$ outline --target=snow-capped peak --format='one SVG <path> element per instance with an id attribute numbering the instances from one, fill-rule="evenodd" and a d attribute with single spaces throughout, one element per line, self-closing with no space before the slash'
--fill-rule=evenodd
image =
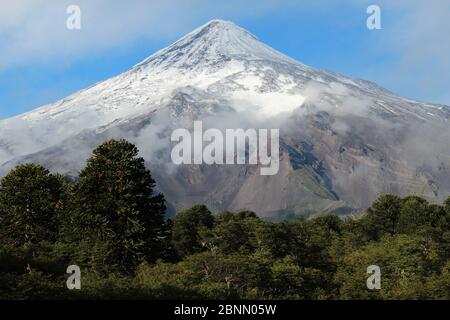
<path id="1" fill-rule="evenodd" d="M 81 132 L 128 121 L 165 109 L 174 95 L 179 92 L 196 92 L 195 100 L 197 105 L 211 104 L 216 105 L 226 105 L 238 111 L 251 111 L 263 117 L 269 117 L 299 109 L 306 102 L 322 110 L 357 113 L 365 116 L 374 113 L 385 118 L 389 117 L 438 121 L 447 121 L 450 117 L 449 109 L 401 98 L 369 82 L 345 77 L 341 75 L 308 67 L 264 44 L 249 32 L 231 22 L 219 20 L 213 20 L 188 34 L 170 46 L 157 52 L 128 71 L 83 90 L 53 104 L 47 105 L 16 117 L 0 121 L 0 164 L 14 158 L 43 150 Z"/>
<path id="2" fill-rule="evenodd" d="M 240 60 L 266 60 L 299 64 L 298 62 L 266 45 L 255 36 L 249 32 L 230 21 L 218 20 L 212 20 L 191 32 L 165 49 L 159 51 L 135 66 L 137 69 L 148 68 L 154 69 L 181 68 L 191 69 L 194 67 L 197 69 L 207 66 L 214 66 L 233 59 Z"/>

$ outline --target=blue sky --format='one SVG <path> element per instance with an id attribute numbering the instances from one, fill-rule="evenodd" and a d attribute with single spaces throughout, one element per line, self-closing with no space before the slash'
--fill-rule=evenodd
<path id="1" fill-rule="evenodd" d="M 244 1 L 184 0 L 154 1 L 132 0 L 128 1 L 84 0 L 62 1 L 28 0 L 18 0 L 2 6 L 0 13 L 0 118 L 12 116 L 58 100 L 76 91 L 124 71 L 159 49 L 170 44 L 186 33 L 212 19 L 230 20 L 245 28 L 276 49 L 308 65 L 374 81 L 394 92 L 411 98 L 450 105 L 450 1 L 444 0 L 421 1 L 410 0 L 386 1 L 344 0 L 288 1 L 276 0 Z M 81 9 L 82 30 L 72 31 L 66 29 L 66 9 L 69 4 L 77 4 Z M 382 29 L 369 31 L 366 27 L 366 9 L 369 4 L 378 4 L 381 9 Z"/>

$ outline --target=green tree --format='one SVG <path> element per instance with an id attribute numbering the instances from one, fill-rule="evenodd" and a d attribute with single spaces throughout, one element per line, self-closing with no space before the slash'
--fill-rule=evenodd
<path id="1" fill-rule="evenodd" d="M 244 211 L 235 213 L 226 211 L 219 214 L 216 218 L 216 223 L 209 236 L 206 241 L 210 247 L 217 249 L 224 254 L 230 254 L 239 252 L 244 254 L 248 254 L 254 252 L 257 244 L 255 240 L 255 231 L 262 222 L 253 211 Z"/>
<path id="2" fill-rule="evenodd" d="M 419 227 L 431 224 L 431 211 L 428 203 L 426 200 L 416 196 L 411 196 L 403 199 L 400 211 L 399 211 L 397 231 L 399 233 L 412 233 L 416 232 Z"/>
<path id="3" fill-rule="evenodd" d="M 439 229 L 443 230 L 447 230 L 449 229 L 450 217 L 450 211 L 448 214 L 446 211 L 445 207 L 438 205 L 434 204 L 430 204 L 427 209 L 427 217 L 429 220 L 427 223 L 430 227 Z"/>
<path id="4" fill-rule="evenodd" d="M 349 253 L 338 267 L 335 280 L 340 284 L 340 298 L 347 299 L 429 299 L 434 297 L 426 288 L 427 279 L 439 271 L 440 254 L 437 244 L 421 236 L 403 235 L 385 235 L 380 242 L 371 242 L 359 250 Z M 369 290 L 365 284 L 368 277 L 367 268 L 370 264 L 380 266 L 381 274 L 381 290 Z"/>
<path id="5" fill-rule="evenodd" d="M 329 249 L 334 240 L 340 236 L 342 222 L 340 218 L 334 215 L 324 215 L 305 222 L 304 221 L 302 234 L 304 246 L 303 250 L 298 253 L 304 267 L 319 268 L 323 270 L 333 271 L 335 267 L 330 254 Z"/>
<path id="6" fill-rule="evenodd" d="M 8 243 L 18 247 L 27 244 L 36 244 L 42 241 L 54 242 L 57 238 L 58 234 L 58 213 L 62 207 L 64 195 L 64 184 L 60 176 L 56 175 L 50 174 L 48 170 L 39 165 L 33 164 L 24 164 L 18 166 L 2 179 L 0 187 L 0 239 L 2 243 Z"/>
<path id="7" fill-rule="evenodd" d="M 448 197 L 444 203 L 445 208 L 448 214 L 449 213 L 450 215 L 450 197 Z"/>
<path id="8" fill-rule="evenodd" d="M 207 229 L 211 229 L 214 224 L 214 217 L 208 208 L 203 205 L 197 205 L 189 209 L 179 212 L 174 219 L 172 229 L 172 240 L 176 251 L 180 257 L 203 251 L 205 248 L 201 242 L 201 234 Z"/>
<path id="9" fill-rule="evenodd" d="M 303 248 L 296 243 L 296 234 L 292 227 L 292 224 L 283 222 L 281 223 L 275 223 L 260 221 L 258 223 L 254 223 L 251 227 L 252 231 L 255 234 L 253 246 L 256 250 L 263 250 L 271 253 L 274 258 L 283 258 L 296 252 L 296 248 L 301 249 Z"/>
<path id="10" fill-rule="evenodd" d="M 158 257 L 161 247 L 161 233 L 164 223 L 165 203 L 162 194 L 154 194 L 155 182 L 152 177 L 150 171 L 146 169 L 144 159 L 138 156 L 138 149 L 132 144 L 124 140 L 112 140 L 104 143 L 93 151 L 93 156 L 87 161 L 87 165 L 80 174 L 80 178 L 73 191 L 73 212 L 68 230 L 69 238 L 74 238 L 83 241 L 81 245 L 85 247 L 85 259 L 92 261 L 98 260 L 100 265 L 108 265 L 117 267 L 125 271 L 130 270 L 142 261 L 155 261 Z"/>
<path id="11" fill-rule="evenodd" d="M 273 298 L 278 299 L 302 299 L 306 293 L 304 286 L 304 274 L 302 268 L 298 264 L 294 256 L 286 256 L 285 258 L 275 261 L 271 269 L 272 276 L 270 288 Z"/>
<path id="12" fill-rule="evenodd" d="M 388 194 L 379 197 L 368 210 L 363 222 L 369 235 L 374 239 L 379 239 L 385 234 L 394 235 L 397 231 L 398 221 L 403 202 L 401 198 L 397 196 Z"/>

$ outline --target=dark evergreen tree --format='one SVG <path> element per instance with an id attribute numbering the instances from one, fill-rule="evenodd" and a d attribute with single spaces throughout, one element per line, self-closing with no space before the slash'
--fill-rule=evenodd
<path id="1" fill-rule="evenodd" d="M 180 257 L 183 257 L 187 255 L 200 252 L 205 249 L 201 242 L 201 233 L 207 229 L 211 229 L 214 224 L 214 217 L 207 207 L 203 205 L 197 205 L 189 209 L 179 212 L 174 219 L 172 230 L 172 236 L 174 247 Z"/>
<path id="2" fill-rule="evenodd" d="M 42 241 L 52 242 L 56 240 L 58 231 L 58 212 L 62 207 L 62 201 L 64 192 L 63 181 L 60 176 L 50 174 L 48 170 L 39 165 L 33 164 L 24 164 L 18 166 L 2 179 L 0 189 L 0 240 L 3 244 L 7 243 L 14 246 L 21 246 L 27 244 L 36 244 Z"/>
<path id="3" fill-rule="evenodd" d="M 255 232 L 258 226 L 262 224 L 262 222 L 253 211 L 243 211 L 235 213 L 226 211 L 219 214 L 216 219 L 216 224 L 208 238 L 207 241 L 211 247 L 218 249 L 221 253 L 230 254 L 239 252 L 244 254 L 248 254 L 254 251 L 257 240 L 256 237 Z"/>
<path id="4" fill-rule="evenodd" d="M 143 158 L 138 157 L 138 149 L 132 144 L 124 140 L 111 140 L 101 145 L 93 151 L 93 156 L 87 161 L 87 165 L 80 174 L 80 179 L 74 188 L 73 197 L 73 213 L 71 223 L 77 227 L 70 227 L 69 238 L 77 238 L 84 243 L 87 252 L 90 246 L 92 250 L 86 258 L 91 261 L 98 261 L 98 265 L 118 268 L 125 271 L 130 270 L 142 261 L 154 261 L 158 258 L 161 247 L 161 234 L 164 223 L 165 203 L 163 195 L 155 193 L 155 182 L 152 177 L 150 171 L 146 169 Z"/>
<path id="5" fill-rule="evenodd" d="M 403 202 L 399 213 L 398 222 L 397 233 L 413 233 L 421 226 L 430 225 L 432 221 L 431 212 L 429 207 L 429 203 L 424 199 L 416 196 L 411 196 L 403 199 Z"/>
<path id="6" fill-rule="evenodd" d="M 394 235 L 397 231 L 398 223 L 401 209 L 403 202 L 401 198 L 397 196 L 388 194 L 379 197 L 372 205 L 367 211 L 364 221 L 367 228 L 367 231 L 371 237 L 375 239 L 379 239 L 383 234 L 387 234 Z"/>

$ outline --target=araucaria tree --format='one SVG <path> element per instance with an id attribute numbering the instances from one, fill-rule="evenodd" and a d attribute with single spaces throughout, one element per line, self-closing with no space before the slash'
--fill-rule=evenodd
<path id="1" fill-rule="evenodd" d="M 132 144 L 124 140 L 111 140 L 101 145 L 93 151 L 93 156 L 87 161 L 87 165 L 80 174 L 80 178 L 73 190 L 73 212 L 69 223 L 76 225 L 71 227 L 73 237 L 77 238 L 89 248 L 90 254 L 86 257 L 90 262 L 94 266 L 96 260 L 103 268 L 107 266 L 124 271 L 132 270 L 136 265 L 144 261 L 152 261 L 156 260 L 160 246 L 160 235 L 164 222 L 165 204 L 164 197 L 154 191 L 155 183 L 150 172 L 145 166 L 144 159 L 138 156 L 138 149 Z"/>
<path id="2" fill-rule="evenodd" d="M 0 242 L 4 244 L 8 244 L 15 247 L 36 244 L 42 241 L 52 242 L 56 240 L 58 229 L 58 219 L 57 214 L 62 205 L 63 189 L 63 179 L 58 175 L 51 175 L 48 170 L 39 165 L 33 164 L 24 164 L 18 166 L 2 179 L 0 185 Z"/>

